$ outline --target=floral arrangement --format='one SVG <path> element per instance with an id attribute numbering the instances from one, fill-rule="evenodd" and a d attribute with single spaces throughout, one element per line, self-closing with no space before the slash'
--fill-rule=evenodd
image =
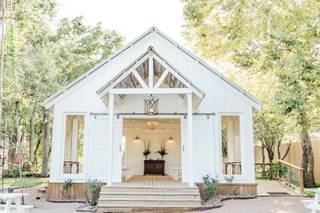
<path id="1" fill-rule="evenodd" d="M 150 148 L 151 146 L 151 142 L 148 140 L 146 140 L 142 143 L 144 143 L 144 149 L 143 154 L 145 157 L 146 160 L 148 156 L 150 154 L 151 154 Z"/>
<path id="2" fill-rule="evenodd" d="M 166 141 L 164 140 L 160 142 L 159 143 L 160 147 L 160 151 L 159 149 L 156 153 L 160 154 L 162 159 L 164 159 L 164 156 L 168 154 L 166 151 Z"/>

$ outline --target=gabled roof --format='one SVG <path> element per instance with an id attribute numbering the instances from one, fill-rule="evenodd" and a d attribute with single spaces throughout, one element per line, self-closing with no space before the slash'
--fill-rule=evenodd
<path id="1" fill-rule="evenodd" d="M 156 61 L 160 62 L 169 69 L 170 69 L 169 73 L 174 73 L 174 75 L 179 76 L 180 79 L 184 82 L 185 86 L 187 86 L 199 97 L 197 98 L 203 99 L 205 95 L 206 94 L 202 91 L 196 86 L 179 71 L 172 65 L 168 62 L 151 46 L 146 51 L 133 62 L 112 79 L 100 88 L 97 92 L 98 95 L 101 96 L 105 95 L 109 90 L 113 88 L 119 83 L 119 79 L 121 79 L 121 77 L 126 75 L 127 76 L 131 69 L 135 66 L 141 61 L 143 61 L 146 56 L 150 55 L 150 53 L 155 56 L 158 60 Z M 151 58 L 155 60 L 155 58 L 151 57 Z"/>
<path id="2" fill-rule="evenodd" d="M 62 95 L 68 92 L 72 88 L 77 85 L 82 81 L 86 79 L 94 73 L 101 67 L 111 61 L 119 55 L 128 49 L 136 44 L 141 40 L 153 32 L 156 33 L 163 38 L 179 49 L 191 58 L 196 61 L 201 65 L 214 74 L 238 91 L 248 98 L 248 99 L 252 101 L 253 105 L 256 109 L 261 109 L 261 104 L 258 99 L 257 99 L 242 88 L 227 78 L 206 62 L 192 53 L 172 39 L 163 33 L 155 27 L 151 27 L 149 30 L 144 33 L 112 55 L 107 59 L 102 61 L 95 66 L 91 69 L 79 77 L 75 80 L 68 84 L 60 90 L 42 102 L 42 105 L 48 108 L 52 107 L 60 99 Z"/>

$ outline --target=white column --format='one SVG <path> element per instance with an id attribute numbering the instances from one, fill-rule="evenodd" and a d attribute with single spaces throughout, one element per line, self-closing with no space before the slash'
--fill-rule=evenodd
<path id="1" fill-rule="evenodd" d="M 110 186 L 112 185 L 112 178 L 113 154 L 113 127 L 114 109 L 114 94 L 110 93 L 109 96 L 109 134 L 108 145 L 109 143 L 108 150 L 109 153 L 108 158 L 108 176 L 107 185 Z"/>
<path id="2" fill-rule="evenodd" d="M 188 93 L 187 98 L 188 113 L 187 117 L 188 123 L 188 156 L 188 185 L 191 187 L 195 186 L 194 185 L 194 179 L 193 156 L 193 127 L 192 122 L 193 124 L 192 113 L 192 93 Z"/>
<path id="3" fill-rule="evenodd" d="M 153 76 L 154 72 L 153 67 L 153 58 L 151 53 L 149 59 L 148 64 L 149 68 L 148 73 L 149 71 L 149 88 L 153 88 Z"/>

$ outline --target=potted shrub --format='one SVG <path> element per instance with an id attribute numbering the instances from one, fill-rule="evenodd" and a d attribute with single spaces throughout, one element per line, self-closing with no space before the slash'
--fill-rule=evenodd
<path id="1" fill-rule="evenodd" d="M 211 200 L 217 196 L 218 188 L 218 181 L 212 178 L 208 175 L 202 177 L 202 183 L 198 184 L 199 191 L 200 193 L 201 201 L 203 205 L 207 204 Z"/>
<path id="2" fill-rule="evenodd" d="M 65 181 L 62 187 L 61 193 L 62 197 L 63 200 L 67 200 L 71 199 L 71 190 L 72 184 L 73 184 L 71 179 L 69 179 Z"/>
<path id="3" fill-rule="evenodd" d="M 98 199 L 99 199 L 102 183 L 96 180 L 91 181 L 90 179 L 88 183 L 87 181 L 85 193 L 86 201 L 90 206 L 96 206 L 97 204 Z"/>
<path id="4" fill-rule="evenodd" d="M 146 161 L 147 159 L 149 154 L 151 154 L 151 153 L 150 149 L 151 145 L 150 141 L 146 140 L 145 142 L 144 140 L 144 147 L 143 156 L 144 154 Z"/>
<path id="5" fill-rule="evenodd" d="M 159 149 L 156 153 L 160 154 L 162 159 L 164 159 L 164 156 L 168 154 L 166 151 L 166 141 L 163 141 L 159 143 L 160 145 L 160 151 Z"/>

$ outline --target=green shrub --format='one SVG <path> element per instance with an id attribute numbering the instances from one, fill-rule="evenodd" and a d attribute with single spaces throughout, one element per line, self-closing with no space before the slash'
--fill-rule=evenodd
<path id="1" fill-rule="evenodd" d="M 282 165 L 278 163 L 277 163 L 273 166 L 272 167 L 270 171 L 270 179 L 276 179 L 284 177 L 286 178 L 288 173 L 288 167 L 284 165 Z"/>
<path id="2" fill-rule="evenodd" d="M 211 200 L 213 198 L 217 195 L 218 185 L 218 181 L 212 178 L 208 175 L 207 175 L 202 178 L 202 183 L 198 185 L 200 193 L 201 200 L 202 204 L 204 204 Z"/>
<path id="3" fill-rule="evenodd" d="M 19 175 L 20 173 L 18 168 L 15 168 L 11 169 L 5 169 L 3 172 L 3 177 L 6 178 L 15 178 L 19 177 Z"/>
<path id="4" fill-rule="evenodd" d="M 90 179 L 88 183 L 87 181 L 85 193 L 86 201 L 90 206 L 96 206 L 100 195 L 101 187 L 102 186 L 101 182 L 100 182 L 96 180 L 90 181 Z"/>
<path id="5" fill-rule="evenodd" d="M 73 180 L 69 179 L 65 181 L 62 187 L 61 193 L 62 197 L 62 199 L 70 199 L 71 194 L 70 191 L 72 185 L 72 181 Z"/>

